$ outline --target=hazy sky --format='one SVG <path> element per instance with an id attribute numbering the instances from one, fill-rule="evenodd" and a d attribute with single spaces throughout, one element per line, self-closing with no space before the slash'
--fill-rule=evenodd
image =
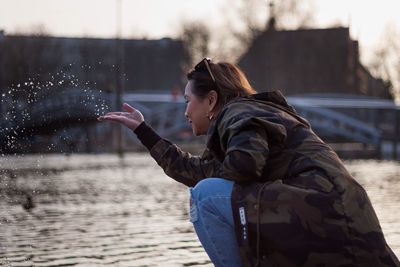
<path id="1" fill-rule="evenodd" d="M 42 24 L 50 34 L 60 36 L 83 36 L 112 37 L 116 35 L 117 23 L 117 0 L 0 0 L 0 28 L 9 33 L 17 31 L 25 32 Z M 230 12 L 229 4 L 236 0 L 120 0 L 122 7 L 122 35 L 128 37 L 145 36 L 149 38 L 157 38 L 176 35 L 180 23 L 186 19 L 197 19 L 206 21 L 217 27 L 223 23 L 224 16 Z M 390 25 L 400 29 L 400 0 L 314 0 L 316 24 L 321 27 L 340 24 L 344 26 L 350 26 L 352 37 L 359 40 L 362 48 L 366 51 L 378 43 L 383 33 L 384 29 Z M 264 7 L 258 11 L 267 13 L 267 0 Z"/>

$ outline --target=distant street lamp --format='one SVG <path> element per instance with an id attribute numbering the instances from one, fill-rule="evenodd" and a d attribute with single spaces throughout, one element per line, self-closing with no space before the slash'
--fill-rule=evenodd
<path id="1" fill-rule="evenodd" d="M 3 89 L 3 85 L 5 87 L 4 78 L 5 76 L 4 70 L 5 70 L 4 66 L 4 62 L 3 58 L 4 58 L 3 54 L 4 54 L 2 43 L 4 39 L 4 35 L 5 35 L 3 30 L 0 30 L 0 93 L 2 94 L 5 89 L 5 88 Z M 2 101 L 0 101 L 0 114 L 2 115 L 3 112 Z"/>
<path id="2" fill-rule="evenodd" d="M 116 0 L 116 37 L 115 48 L 116 64 L 115 68 L 116 80 L 115 103 L 116 109 L 120 109 L 122 105 L 122 99 L 124 91 L 124 80 L 123 76 L 124 72 L 124 46 L 122 36 L 122 0 Z M 117 125 L 116 127 L 115 136 L 117 144 L 117 152 L 122 158 L 124 151 L 123 144 L 124 146 L 123 138 L 122 125 Z"/>

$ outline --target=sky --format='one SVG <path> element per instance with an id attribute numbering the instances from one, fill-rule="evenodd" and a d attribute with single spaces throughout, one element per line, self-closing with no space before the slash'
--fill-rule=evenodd
<path id="1" fill-rule="evenodd" d="M 20 32 L 27 32 L 40 26 L 44 27 L 45 31 L 56 36 L 62 36 L 79 37 L 86 36 L 107 38 L 116 36 L 119 23 L 121 31 L 123 37 L 142 37 L 151 38 L 176 37 L 180 23 L 186 20 L 196 19 L 210 24 L 213 28 L 217 28 L 224 23 L 224 18 L 231 10 L 230 6 L 237 0 L 0 0 L 0 29 L 7 33 Z M 315 27 L 327 27 L 335 25 L 349 26 L 352 38 L 360 41 L 361 50 L 365 55 L 380 43 L 385 28 L 390 27 L 400 29 L 400 0 L 313 0 L 315 13 Z M 259 10 L 266 19 L 268 1 L 265 1 L 265 6 Z M 117 10 L 120 10 L 120 19 L 118 19 Z M 119 2 L 121 8 L 117 7 Z"/>

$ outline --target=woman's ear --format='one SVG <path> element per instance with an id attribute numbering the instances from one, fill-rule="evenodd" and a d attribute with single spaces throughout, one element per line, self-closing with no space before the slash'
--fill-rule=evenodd
<path id="1" fill-rule="evenodd" d="M 217 105 L 218 99 L 218 95 L 216 91 L 215 90 L 211 90 L 208 94 L 209 107 L 209 111 L 213 111 L 214 109 Z"/>

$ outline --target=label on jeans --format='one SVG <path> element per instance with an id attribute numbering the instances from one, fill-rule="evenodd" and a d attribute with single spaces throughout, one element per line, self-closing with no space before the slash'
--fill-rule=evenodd
<path id="1" fill-rule="evenodd" d="M 239 207 L 239 212 L 240 222 L 242 227 L 241 228 L 241 233 L 243 242 L 246 242 L 247 240 L 248 235 L 247 230 L 246 212 L 244 207 Z"/>
<path id="2" fill-rule="evenodd" d="M 240 220 L 242 225 L 246 225 L 246 222 L 245 211 L 244 207 L 240 207 L 239 210 Z"/>

